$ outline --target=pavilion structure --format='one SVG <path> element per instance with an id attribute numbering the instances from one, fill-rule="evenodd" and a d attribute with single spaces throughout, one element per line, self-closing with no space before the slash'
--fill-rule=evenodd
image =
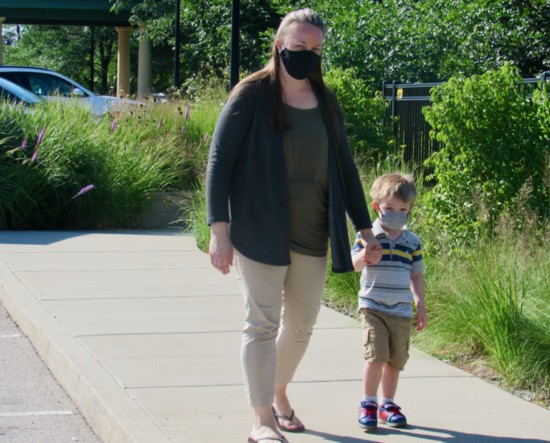
<path id="1" fill-rule="evenodd" d="M 109 0 L 2 0 L 0 8 L 0 64 L 3 64 L 3 53 L 2 24 L 64 25 L 89 26 L 113 26 L 118 34 L 117 71 L 117 96 L 131 96 L 130 85 L 130 34 L 134 28 L 130 25 L 130 9 L 123 9 L 116 13 L 112 11 L 113 3 Z M 145 97 L 151 90 L 151 47 L 150 42 L 140 38 L 138 57 L 138 84 L 137 97 Z"/>

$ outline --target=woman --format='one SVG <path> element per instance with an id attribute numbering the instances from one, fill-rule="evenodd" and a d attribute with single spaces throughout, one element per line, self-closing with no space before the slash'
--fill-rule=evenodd
<path id="1" fill-rule="evenodd" d="M 288 13 L 282 21 L 274 39 L 271 59 L 264 68 L 241 81 L 231 93 L 219 117 L 212 140 L 207 171 L 207 213 L 211 232 L 210 253 L 212 265 L 226 275 L 234 264 L 245 302 L 246 314 L 241 353 L 248 400 L 254 411 L 254 423 L 248 442 L 288 442 L 279 431 L 300 432 L 305 427 L 294 413 L 287 395 L 287 387 L 307 347 L 321 304 L 327 269 L 329 238 L 333 272 L 353 271 L 346 224 L 346 211 L 362 238 L 373 263 L 380 259 L 379 246 L 371 231 L 371 223 L 359 177 L 347 144 L 342 113 L 336 99 L 324 86 L 321 69 L 321 54 L 326 30 L 322 19 L 309 8 Z"/>

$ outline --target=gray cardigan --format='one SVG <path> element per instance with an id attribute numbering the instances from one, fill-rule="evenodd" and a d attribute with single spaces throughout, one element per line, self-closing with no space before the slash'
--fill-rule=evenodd
<path id="1" fill-rule="evenodd" d="M 230 223 L 230 238 L 235 248 L 246 257 L 262 263 L 285 266 L 290 264 L 288 232 L 288 204 L 283 137 L 268 130 L 269 103 L 264 82 L 253 85 L 248 85 L 236 96 L 232 95 L 222 109 L 215 128 L 210 148 L 206 179 L 207 224 L 222 221 Z M 356 231 L 372 226 L 359 176 L 347 142 L 343 116 L 336 99 L 340 132 L 340 145 L 335 145 L 336 138 L 332 132 L 326 108 L 318 94 L 329 138 L 329 194 L 328 203 L 330 244 L 333 272 L 347 272 L 353 270 L 350 251 L 350 242 L 347 231 L 346 211 Z"/>

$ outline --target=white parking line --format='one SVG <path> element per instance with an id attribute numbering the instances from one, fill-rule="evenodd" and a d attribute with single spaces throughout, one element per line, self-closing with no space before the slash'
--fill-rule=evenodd
<path id="1" fill-rule="evenodd" d="M 0 417 L 15 417 L 34 416 L 38 416 L 61 415 L 74 415 L 74 412 L 70 411 L 65 411 L 59 410 L 61 411 L 40 411 L 18 412 L 0 412 Z"/>
<path id="2" fill-rule="evenodd" d="M 21 336 L 21 334 L 0 334 L 0 338 L 20 338 Z"/>

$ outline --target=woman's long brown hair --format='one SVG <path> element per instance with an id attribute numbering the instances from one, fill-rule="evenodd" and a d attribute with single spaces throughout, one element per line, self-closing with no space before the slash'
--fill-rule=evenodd
<path id="1" fill-rule="evenodd" d="M 230 95 L 237 95 L 248 85 L 262 83 L 266 80 L 269 105 L 271 109 L 269 127 L 272 132 L 282 135 L 289 129 L 283 104 L 283 97 L 280 76 L 281 62 L 275 40 L 284 38 L 291 24 L 310 24 L 320 29 L 325 36 L 326 28 L 324 22 L 318 14 L 309 8 L 289 12 L 281 22 L 273 41 L 271 57 L 265 67 L 243 79 L 234 88 Z M 338 143 L 339 137 L 337 110 L 334 102 L 328 89 L 325 85 L 322 74 L 321 63 L 317 67 L 309 78 L 315 91 L 320 94 L 320 100 L 327 110 L 330 121 L 329 123 Z"/>

